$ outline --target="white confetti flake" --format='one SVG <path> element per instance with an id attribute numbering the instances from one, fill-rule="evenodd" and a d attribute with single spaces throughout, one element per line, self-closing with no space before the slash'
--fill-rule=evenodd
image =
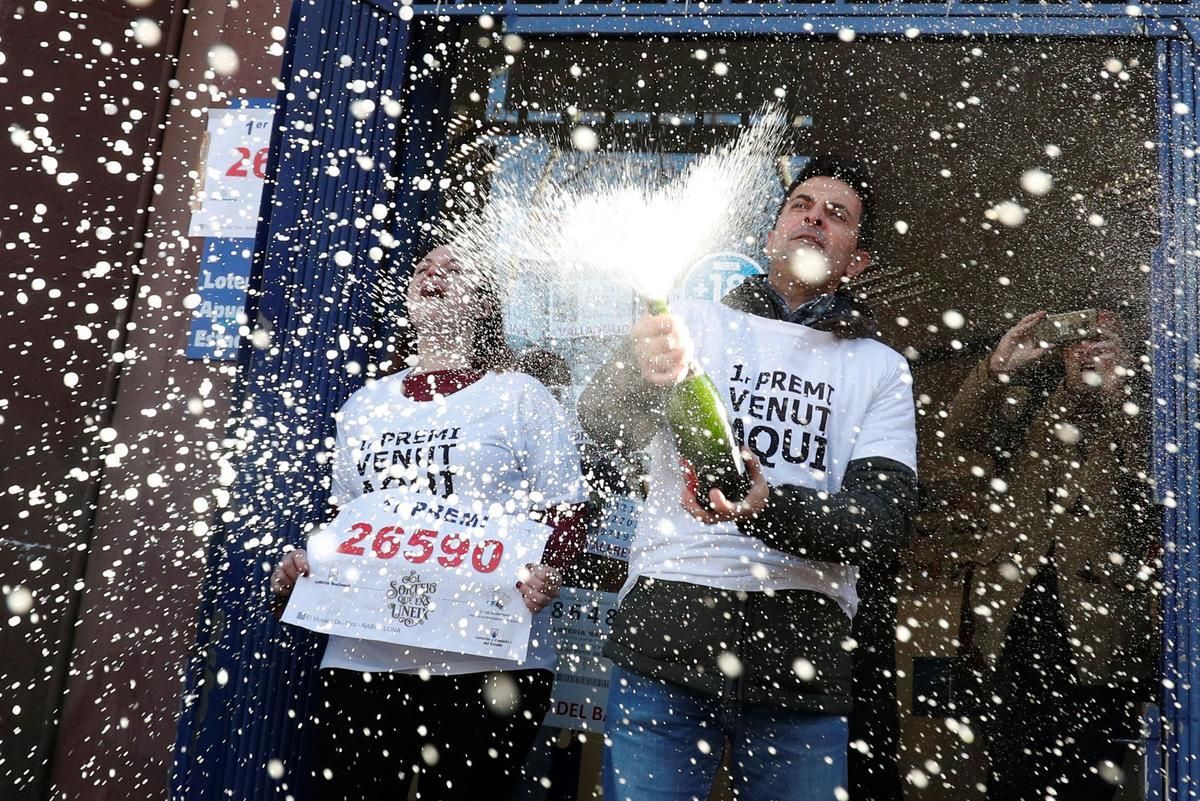
<path id="1" fill-rule="evenodd" d="M 800 247 L 788 257 L 787 264 L 792 275 L 802 282 L 811 286 L 817 286 L 823 284 L 829 276 L 829 263 L 824 254 L 809 247 Z"/>
<path id="2" fill-rule="evenodd" d="M 362 120 L 368 119 L 374 112 L 376 108 L 376 103 L 372 100 L 368 98 L 364 98 L 353 101 L 350 105 L 350 110 L 351 114 L 355 119 Z"/>
<path id="3" fill-rule="evenodd" d="M 947 328 L 955 330 L 963 328 L 966 321 L 964 315 L 959 311 L 952 309 L 947 309 L 942 316 L 943 321 Z"/>
<path id="4" fill-rule="evenodd" d="M 913 768 L 907 775 L 907 781 L 915 787 L 919 789 L 924 789 L 928 787 L 929 783 L 929 779 L 926 773 L 919 769 Z"/>
<path id="5" fill-rule="evenodd" d="M 1042 196 L 1048 193 L 1053 187 L 1053 180 L 1050 174 L 1038 168 L 1034 168 L 1026 171 L 1022 174 L 1020 183 L 1024 191 L 1031 195 L 1038 196 Z"/>
<path id="6" fill-rule="evenodd" d="M 497 673 L 490 676 L 484 688 L 484 697 L 490 712 L 494 715 L 505 717 L 512 716 L 517 710 L 520 704 L 521 693 L 515 682 L 507 673 Z"/>
<path id="7" fill-rule="evenodd" d="M 598 145 L 598 137 L 595 131 L 589 127 L 581 125 L 574 128 L 571 133 L 572 146 L 577 150 L 583 152 L 591 152 L 595 151 Z"/>
<path id="8" fill-rule="evenodd" d="M 234 48 L 226 44 L 217 44 L 210 49 L 207 55 L 208 66 L 219 76 L 230 76 L 236 73 L 240 65 L 240 59 Z"/>
<path id="9" fill-rule="evenodd" d="M 162 32 L 160 27 L 157 22 L 151 19 L 143 17 L 135 20 L 132 24 L 132 34 L 135 41 L 140 45 L 144 47 L 151 48 L 156 47 L 160 42 L 162 38 Z"/>
<path id="10" fill-rule="evenodd" d="M 1066 444 L 1075 444 L 1080 440 L 1081 434 L 1080 430 L 1072 424 L 1068 423 L 1060 423 L 1055 426 L 1054 432 L 1056 437 Z"/>
<path id="11" fill-rule="evenodd" d="M 6 597 L 6 606 L 11 614 L 21 616 L 26 614 L 33 608 L 34 598 L 32 592 L 28 589 L 22 586 L 17 586 L 10 591 Z"/>
<path id="12" fill-rule="evenodd" d="M 992 210 L 995 214 L 995 218 L 1003 225 L 1010 228 L 1018 227 L 1024 223 L 1026 218 L 1027 212 L 1022 206 L 1012 201 L 1003 201 L 995 206 Z"/>

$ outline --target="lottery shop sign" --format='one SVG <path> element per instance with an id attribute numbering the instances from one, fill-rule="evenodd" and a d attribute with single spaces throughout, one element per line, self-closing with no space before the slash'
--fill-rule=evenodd
<path id="1" fill-rule="evenodd" d="M 398 645 L 523 662 L 527 656 L 532 618 L 515 586 L 522 566 L 539 561 L 551 529 L 539 523 L 510 517 L 490 517 L 434 501 L 420 501 L 404 491 L 370 492 L 343 506 L 332 524 L 309 538 L 308 553 L 311 575 L 299 581 L 286 607 L 282 621 L 319 632 L 387 642 Z"/>

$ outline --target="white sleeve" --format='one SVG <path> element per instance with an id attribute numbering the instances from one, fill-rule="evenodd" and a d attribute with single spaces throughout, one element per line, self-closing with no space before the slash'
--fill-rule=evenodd
<path id="1" fill-rule="evenodd" d="M 529 379 L 521 392 L 518 412 L 517 429 L 519 433 L 518 454 L 531 493 L 537 493 L 542 497 L 536 504 L 547 507 L 562 503 L 581 502 L 587 498 L 582 475 L 580 458 L 565 411 L 549 391 L 534 379 Z"/>
<path id="2" fill-rule="evenodd" d="M 345 419 L 344 415 L 345 405 L 335 416 L 336 426 L 335 440 L 332 456 L 330 503 L 339 507 L 359 496 L 361 484 L 355 477 L 354 457 L 344 431 Z"/>
<path id="3" fill-rule="evenodd" d="M 916 470 L 916 429 L 911 374 L 906 360 L 894 354 L 894 366 L 872 399 L 853 444 L 850 461 L 877 456 L 892 459 Z"/>

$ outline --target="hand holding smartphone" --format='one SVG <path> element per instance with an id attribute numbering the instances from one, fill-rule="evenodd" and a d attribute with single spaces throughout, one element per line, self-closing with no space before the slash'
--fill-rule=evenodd
<path id="1" fill-rule="evenodd" d="M 1090 340 L 1104 338 L 1100 326 L 1098 309 L 1085 309 L 1048 315 L 1039 322 L 1033 332 L 1036 340 L 1045 342 L 1051 345 L 1065 345 Z"/>

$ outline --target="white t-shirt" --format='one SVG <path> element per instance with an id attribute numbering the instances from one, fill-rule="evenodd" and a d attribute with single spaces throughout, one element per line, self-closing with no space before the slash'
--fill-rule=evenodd
<path id="1" fill-rule="evenodd" d="M 532 509 L 582 501 L 586 497 L 578 455 L 565 414 L 548 390 L 533 378 L 521 373 L 490 373 L 455 393 L 423 402 L 407 398 L 402 391 L 407 370 L 370 383 L 354 393 L 335 416 L 337 427 L 331 501 L 341 504 L 375 490 L 408 490 L 415 495 L 435 497 L 494 517 L 500 514 L 525 514 Z M 323 668 L 344 668 L 362 671 L 416 672 L 423 669 L 435 674 L 458 674 L 512 668 L 512 662 L 331 635 L 321 664 Z M 554 663 L 546 614 L 535 615 L 529 657 L 522 667 L 547 667 Z"/>
<path id="2" fill-rule="evenodd" d="M 763 318 L 710 302 L 676 301 L 671 310 L 683 319 L 695 343 L 697 359 L 720 391 L 738 439 L 757 455 L 769 484 L 804 486 L 832 493 L 839 491 L 849 461 L 870 457 L 886 457 L 916 468 L 915 414 L 908 363 L 901 355 L 876 340 L 842 338 L 801 325 Z M 807 560 L 767 547 L 758 539 L 741 534 L 733 522 L 708 526 L 692 518 L 681 505 L 682 480 L 678 451 L 665 427 L 651 442 L 651 490 L 632 547 L 627 593 L 639 575 L 724 589 L 748 591 L 803 589 L 820 592 L 837 601 L 850 618 L 857 610 L 856 567 Z"/>

